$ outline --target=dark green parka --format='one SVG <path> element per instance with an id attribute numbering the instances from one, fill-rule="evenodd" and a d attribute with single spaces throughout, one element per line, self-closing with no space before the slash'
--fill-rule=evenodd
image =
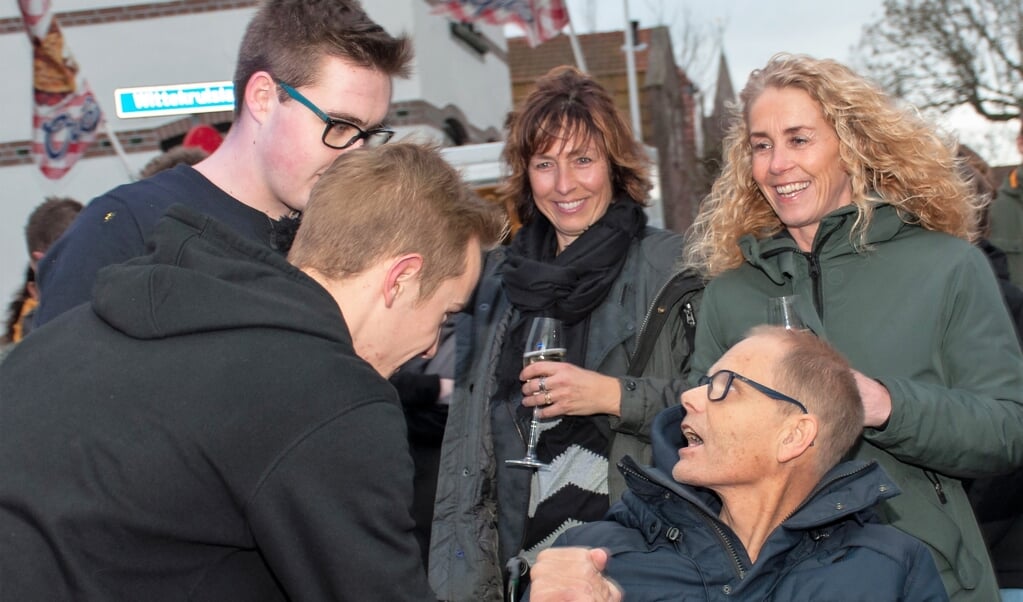
<path id="1" fill-rule="evenodd" d="M 999 596 L 983 540 L 959 479 L 1005 472 L 1023 464 L 1023 356 L 989 264 L 981 252 L 965 241 L 903 222 L 892 205 L 878 204 L 868 235 L 869 251 L 856 251 L 849 238 L 857 210 L 850 205 L 823 218 L 809 253 L 801 252 L 786 233 L 760 241 L 749 235 L 740 242 L 747 263 L 714 279 L 707 287 L 701 307 L 690 381 L 699 377 L 751 327 L 766 320 L 766 298 L 801 293 L 808 327 L 839 349 L 861 373 L 879 380 L 891 392 L 892 417 L 883 430 L 867 428 L 854 457 L 879 462 L 904 492 L 879 506 L 883 519 L 924 541 L 932 550 L 947 591 L 954 600 L 995 600 Z"/>

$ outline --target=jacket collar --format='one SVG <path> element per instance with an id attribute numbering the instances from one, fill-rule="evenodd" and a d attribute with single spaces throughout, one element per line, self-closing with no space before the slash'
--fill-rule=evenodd
<path id="1" fill-rule="evenodd" d="M 881 466 L 874 461 L 847 461 L 837 465 L 826 474 L 807 498 L 782 525 L 787 528 L 801 531 L 822 527 L 838 520 L 866 512 L 882 501 L 897 496 L 901 492 Z M 675 494 L 716 520 L 720 509 L 720 502 L 714 493 L 706 489 L 677 482 L 671 476 L 671 468 L 679 461 L 677 450 L 685 444 L 680 427 L 685 411 L 681 404 L 665 409 L 654 420 L 651 436 L 653 448 L 654 466 L 640 467 L 628 456 L 619 464 L 633 493 L 653 508 L 669 508 L 674 504 L 664 504 L 665 493 Z"/>
<path id="2" fill-rule="evenodd" d="M 789 233 L 784 230 L 771 237 L 758 240 L 753 234 L 748 234 L 739 239 L 739 246 L 747 262 L 763 271 L 773 281 L 780 286 L 793 277 L 802 263 L 796 264 L 796 256 L 802 253 Z M 851 245 L 850 234 L 857 217 L 858 210 L 855 205 L 847 205 L 836 210 L 823 218 L 816 233 L 811 253 L 826 257 L 858 252 Z M 895 237 L 908 225 L 901 219 L 896 208 L 888 203 L 875 202 L 871 224 L 865 241 L 869 245 L 885 242 Z"/>

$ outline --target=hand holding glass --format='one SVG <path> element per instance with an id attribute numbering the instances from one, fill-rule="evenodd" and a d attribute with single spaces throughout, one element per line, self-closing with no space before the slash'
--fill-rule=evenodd
<path id="1" fill-rule="evenodd" d="M 538 317 L 533 319 L 529 333 L 523 357 L 523 367 L 539 361 L 563 361 L 566 352 L 561 322 L 553 318 Z M 506 460 L 507 465 L 532 468 L 544 468 L 548 465 L 539 461 L 536 455 L 536 446 L 539 438 L 540 406 L 534 406 L 530 425 L 525 457 L 517 460 Z"/>
<path id="2" fill-rule="evenodd" d="M 768 324 L 781 326 L 787 329 L 796 330 L 805 330 L 807 327 L 798 310 L 800 296 L 796 294 L 786 296 L 769 298 L 768 301 Z"/>

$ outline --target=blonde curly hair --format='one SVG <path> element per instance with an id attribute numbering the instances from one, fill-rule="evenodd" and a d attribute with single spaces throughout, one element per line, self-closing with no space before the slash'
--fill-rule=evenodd
<path id="1" fill-rule="evenodd" d="M 851 233 L 853 244 L 864 250 L 876 200 L 895 206 L 904 221 L 971 241 L 978 236 L 977 215 L 983 204 L 958 171 L 954 143 L 945 140 L 915 112 L 899 108 L 879 87 L 836 61 L 800 55 L 779 54 L 772 57 L 764 68 L 753 71 L 736 104 L 729 107 L 731 123 L 723 144 L 723 167 L 688 233 L 684 260 L 708 278 L 742 265 L 743 257 L 737 241 L 748 233 L 765 239 L 785 228 L 754 181 L 752 174 L 752 150 L 749 138 L 748 121 L 750 107 L 766 88 L 796 88 L 804 91 L 821 106 L 825 119 L 833 126 L 839 139 L 840 157 L 851 179 L 853 203 L 859 212 Z"/>

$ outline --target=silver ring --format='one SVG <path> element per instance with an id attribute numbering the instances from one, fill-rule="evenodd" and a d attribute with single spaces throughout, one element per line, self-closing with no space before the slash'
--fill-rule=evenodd
<path id="1" fill-rule="evenodd" d="M 546 377 L 541 377 L 539 380 L 539 392 L 547 392 L 548 390 L 546 384 Z"/>
<path id="2" fill-rule="evenodd" d="M 545 392 L 544 396 L 545 404 L 545 405 L 549 406 L 553 404 L 553 402 L 551 398 L 550 392 Z"/>

